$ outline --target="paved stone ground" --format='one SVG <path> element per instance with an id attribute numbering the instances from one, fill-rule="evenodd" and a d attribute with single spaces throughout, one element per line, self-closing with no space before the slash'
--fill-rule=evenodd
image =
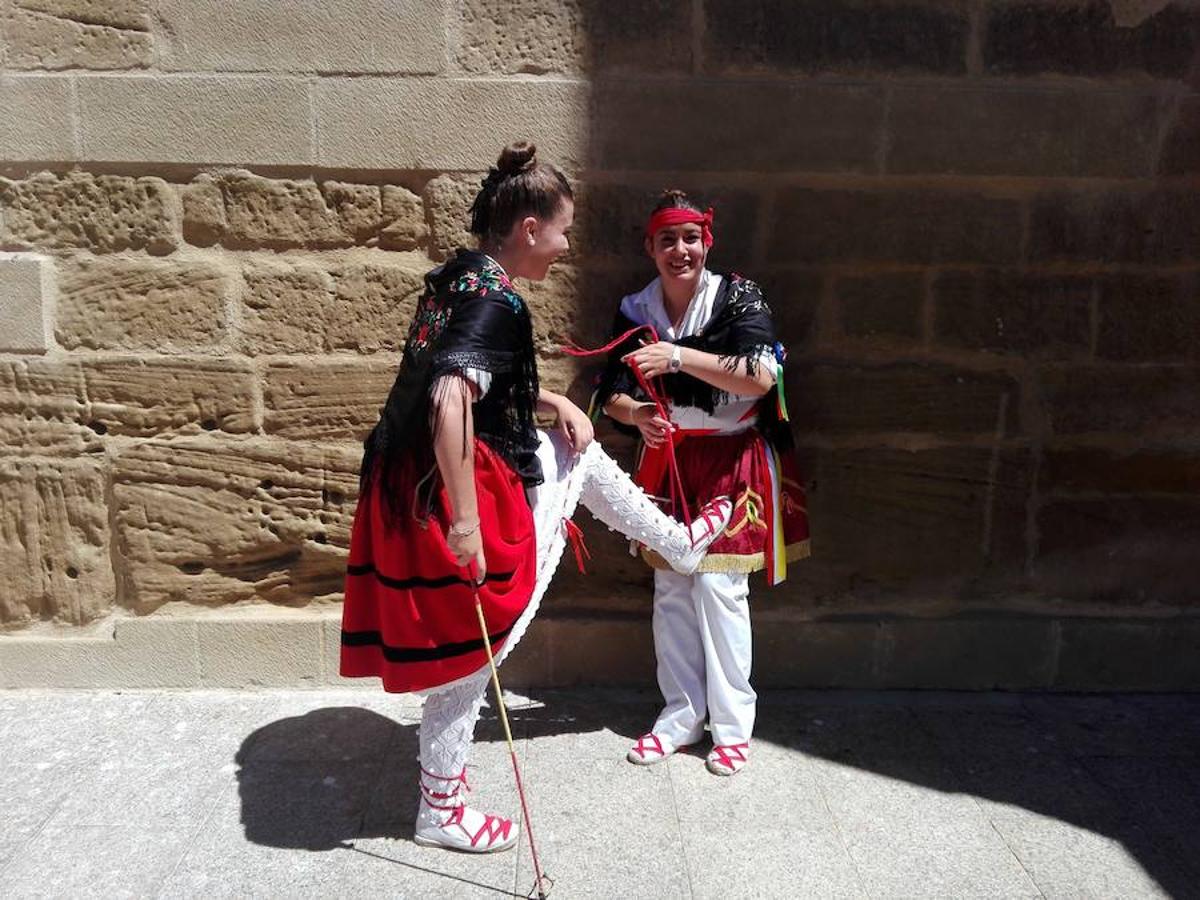
<path id="1" fill-rule="evenodd" d="M 682 755 L 645 770 L 623 762 L 623 752 L 656 711 L 651 693 L 542 692 L 517 702 L 514 716 L 540 852 L 557 883 L 550 896 L 565 897 L 1200 897 L 1200 696 L 1047 696 L 938 694 L 778 693 L 763 697 L 751 766 L 732 780 L 707 775 L 700 756 Z M 482 858 L 421 848 L 411 842 L 418 700 L 370 691 L 274 692 L 0 692 L 0 897 L 486 897 L 523 895 L 532 883 L 528 849 Z M 519 810 L 496 717 L 485 710 L 471 772 L 476 803 L 510 813 Z"/>

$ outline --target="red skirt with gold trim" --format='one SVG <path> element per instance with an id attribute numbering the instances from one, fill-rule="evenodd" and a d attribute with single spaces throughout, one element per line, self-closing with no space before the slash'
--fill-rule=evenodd
<path id="1" fill-rule="evenodd" d="M 469 675 L 487 664 L 468 573 L 456 563 L 445 540 L 450 502 L 443 486 L 427 520 L 405 511 L 393 525 L 384 521 L 378 480 L 360 496 L 352 529 L 342 627 L 340 673 L 349 677 L 378 676 L 389 693 L 435 688 Z M 482 539 L 489 568 L 480 595 L 494 653 L 499 653 L 515 623 L 531 600 L 536 578 L 536 544 L 533 518 L 521 479 L 504 460 L 483 442 L 476 440 L 474 463 Z"/>
<path id="2" fill-rule="evenodd" d="M 724 533 L 712 545 L 697 571 L 704 572 L 744 573 L 766 569 L 772 585 L 786 578 L 786 564 L 809 556 L 809 531 L 805 497 L 794 453 L 777 453 L 755 428 L 734 434 L 675 432 L 675 452 L 683 491 L 693 518 L 708 501 L 720 496 L 730 496 L 735 502 L 733 515 Z M 672 495 L 662 452 L 647 450 L 639 463 L 638 482 L 654 496 L 662 498 Z M 641 555 L 656 568 L 670 568 L 661 557 L 643 546 Z"/>

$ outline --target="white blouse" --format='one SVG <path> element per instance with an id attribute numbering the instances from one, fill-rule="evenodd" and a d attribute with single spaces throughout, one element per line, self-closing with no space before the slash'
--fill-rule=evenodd
<path id="1" fill-rule="evenodd" d="M 661 279 L 657 277 L 639 292 L 623 297 L 620 308 L 622 313 L 637 325 L 653 324 L 661 340 L 673 342 L 702 332 L 712 318 L 714 304 L 725 278 L 705 268 L 701 273 L 696 290 L 677 328 L 672 323 L 664 302 Z M 681 428 L 713 430 L 723 433 L 738 433 L 754 425 L 754 417 L 749 414 L 761 397 L 729 394 L 711 413 L 696 407 L 671 405 L 671 420 Z M 761 363 L 774 380 L 777 365 L 772 352 L 762 354 Z"/>

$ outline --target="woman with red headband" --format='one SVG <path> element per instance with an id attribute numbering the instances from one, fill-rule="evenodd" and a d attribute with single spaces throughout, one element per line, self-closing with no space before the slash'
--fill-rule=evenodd
<path id="1" fill-rule="evenodd" d="M 758 285 L 740 275 L 711 272 L 705 265 L 713 239 L 713 211 L 703 212 L 680 191 L 668 191 L 662 196 L 646 227 L 645 249 L 658 268 L 658 276 L 640 292 L 623 298 L 613 331 L 625 337 L 612 352 L 596 401 L 619 424 L 638 428 L 643 444 L 635 481 L 685 520 L 712 497 L 726 495 L 735 499 L 733 516 L 694 574 L 679 574 L 650 548 L 641 547 L 643 558 L 656 569 L 653 625 L 660 687 L 666 704 L 652 728 L 627 754 L 631 763 L 652 765 L 702 737 L 707 716 L 714 744 L 706 763 L 712 774 L 733 775 L 747 763 L 757 697 L 750 684 L 752 639 L 748 603 L 748 573 L 765 568 L 771 585 L 784 580 L 787 562 L 809 555 L 807 519 L 783 399 L 783 347 L 776 342 L 771 316 Z"/>

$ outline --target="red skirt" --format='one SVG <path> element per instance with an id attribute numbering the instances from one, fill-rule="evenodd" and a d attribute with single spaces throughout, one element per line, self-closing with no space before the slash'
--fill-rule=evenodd
<path id="1" fill-rule="evenodd" d="M 340 671 L 344 677 L 380 677 L 386 692 L 405 692 L 437 687 L 468 676 L 487 664 L 468 573 L 456 563 L 445 541 L 451 503 L 443 486 L 429 519 L 421 522 L 407 509 L 389 526 L 383 518 L 378 480 L 373 482 L 359 499 L 352 529 L 342 625 Z M 536 544 L 533 518 L 522 481 L 507 463 L 482 441 L 475 441 L 475 473 L 482 538 L 488 569 L 480 595 L 494 653 L 501 649 L 515 623 L 531 600 L 536 578 Z"/>
<path id="2" fill-rule="evenodd" d="M 794 453 L 776 453 L 755 428 L 733 434 L 675 432 L 675 452 L 684 494 L 693 518 L 708 501 L 720 496 L 730 496 L 734 501 L 733 515 L 723 534 L 710 546 L 698 572 L 746 573 L 766 569 L 771 584 L 781 582 L 786 575 L 786 563 L 807 557 L 810 553 L 808 520 L 804 493 Z M 655 497 L 670 497 L 670 486 L 661 455 L 648 450 L 640 461 L 638 482 Z M 642 556 L 656 568 L 670 568 L 659 555 L 643 547 Z"/>

